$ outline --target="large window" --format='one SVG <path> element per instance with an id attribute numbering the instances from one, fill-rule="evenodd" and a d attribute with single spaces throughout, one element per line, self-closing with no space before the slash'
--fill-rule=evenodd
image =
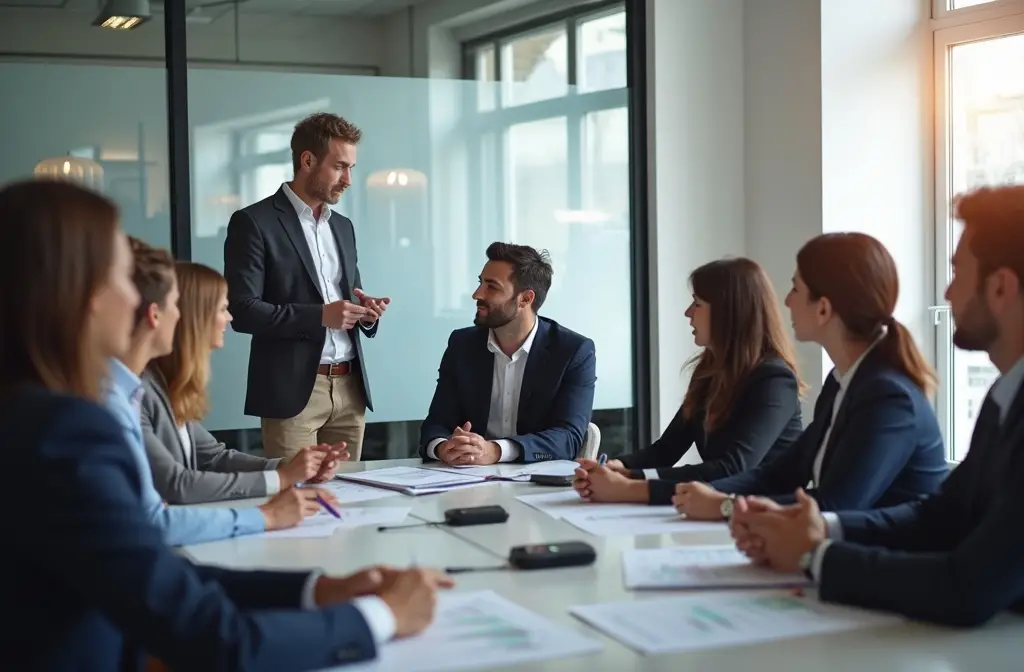
<path id="1" fill-rule="evenodd" d="M 472 127 L 466 169 L 473 199 L 469 202 L 475 227 L 474 247 L 481 252 L 491 240 L 508 240 L 549 250 L 555 267 L 555 285 L 542 313 L 596 340 L 598 353 L 598 384 L 594 417 L 611 449 L 621 449 L 632 434 L 634 424 L 630 354 L 633 343 L 629 321 L 612 317 L 598 321 L 593 316 L 611 314 L 630 305 L 630 231 L 629 140 L 626 82 L 625 10 L 621 3 L 607 3 L 584 13 L 568 14 L 465 44 L 466 77 L 478 83 L 464 105 Z"/>
<path id="2" fill-rule="evenodd" d="M 1024 184 L 1024 3 L 999 3 L 1002 10 L 1017 11 L 991 20 L 977 22 L 972 10 L 963 12 L 963 24 L 940 29 L 935 33 L 935 61 L 937 70 L 938 116 L 938 155 L 936 187 L 937 211 L 937 267 L 935 322 L 938 333 L 938 360 L 941 383 L 938 406 L 952 460 L 961 460 L 966 454 L 977 415 L 989 387 L 999 374 L 985 353 L 968 352 L 952 347 L 953 324 L 942 296 L 951 274 L 950 258 L 963 228 L 953 220 L 949 201 L 957 194 L 986 185 Z M 950 10 L 982 3 L 956 0 Z M 946 20 L 958 18 L 956 11 L 945 11 Z"/>

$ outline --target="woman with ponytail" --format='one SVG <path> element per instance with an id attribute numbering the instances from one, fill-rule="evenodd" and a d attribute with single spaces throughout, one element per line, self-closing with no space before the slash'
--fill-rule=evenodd
<path id="1" fill-rule="evenodd" d="M 834 364 L 817 400 L 811 424 L 789 449 L 752 470 L 708 483 L 692 482 L 677 484 L 673 504 L 690 519 L 717 520 L 731 517 L 733 499 L 738 495 L 762 495 L 781 503 L 792 503 L 797 489 L 807 487 L 807 494 L 816 499 L 821 510 L 854 510 L 888 506 L 935 493 L 948 471 L 939 427 L 928 398 L 936 380 L 907 329 L 892 316 L 900 293 L 895 262 L 880 241 L 859 232 L 820 235 L 804 245 L 797 255 L 797 268 L 786 300 L 797 340 L 821 344 Z"/>

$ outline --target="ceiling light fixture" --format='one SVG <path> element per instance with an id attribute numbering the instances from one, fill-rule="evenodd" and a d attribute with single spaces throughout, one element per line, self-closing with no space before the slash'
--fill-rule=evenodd
<path id="1" fill-rule="evenodd" d="M 149 0 L 107 0 L 99 14 L 93 22 L 94 26 L 116 30 L 128 30 L 136 28 L 151 17 Z"/>

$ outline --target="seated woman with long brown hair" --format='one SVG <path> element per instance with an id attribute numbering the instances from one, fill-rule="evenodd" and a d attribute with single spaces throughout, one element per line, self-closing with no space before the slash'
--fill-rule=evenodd
<path id="1" fill-rule="evenodd" d="M 756 469 L 723 479 L 678 484 L 673 501 L 679 511 L 691 519 L 710 520 L 730 519 L 736 495 L 760 495 L 784 504 L 795 502 L 797 489 L 808 487 L 806 494 L 815 499 L 822 510 L 862 510 L 907 502 L 935 493 L 948 472 L 941 434 L 928 397 L 936 379 L 907 330 L 893 315 L 899 293 L 898 271 L 892 256 L 876 238 L 860 233 L 831 233 L 813 238 L 798 252 L 791 290 L 786 298 L 797 340 L 821 344 L 835 365 L 816 401 L 813 420 L 796 443 Z"/>
<path id="2" fill-rule="evenodd" d="M 696 345 L 704 349 L 690 361 L 694 370 L 681 407 L 660 438 L 650 446 L 601 466 L 592 460 L 582 460 L 573 486 L 589 501 L 670 503 L 677 482 L 717 480 L 750 469 L 788 448 L 801 434 L 800 389 L 793 348 L 785 333 L 777 298 L 769 278 L 758 264 L 742 257 L 713 261 L 694 270 L 690 277 L 694 300 L 686 310 Z M 673 467 L 694 445 L 703 463 Z"/>
<path id="3" fill-rule="evenodd" d="M 304 481 L 321 482 L 332 478 L 340 461 L 348 458 L 344 444 L 333 446 L 309 446 L 288 460 L 269 459 L 228 449 L 211 435 L 200 423 L 208 408 L 207 386 L 210 378 L 210 358 L 213 350 L 223 347 L 225 330 L 232 319 L 227 307 L 227 283 L 220 273 L 202 264 L 178 261 L 175 265 L 179 294 L 178 305 L 180 314 L 172 353 L 153 359 L 143 376 L 145 392 L 141 411 L 144 439 L 156 489 L 168 503 L 187 504 L 230 499 L 267 496 Z"/>
<path id="4" fill-rule="evenodd" d="M 432 619 L 437 587 L 450 585 L 450 579 L 425 570 L 397 571 L 381 566 L 340 580 L 314 571 L 239 571 L 194 565 L 164 544 L 161 531 L 146 519 L 141 494 L 141 471 L 119 423 L 101 404 L 102 384 L 111 360 L 128 350 L 140 298 L 132 279 L 132 255 L 113 203 L 102 196 L 65 182 L 31 181 L 0 187 L 0 388 L 0 425 L 4 430 L 5 465 L 13 476 L 0 491 L 0 506 L 6 512 L 1 567 L 5 582 L 0 608 L 5 630 L 0 642 L 0 665 L 9 670 L 50 670 L 141 671 L 149 655 L 178 670 L 305 670 L 370 660 L 384 641 L 422 631 Z M 316 488 L 300 488 L 293 495 L 316 507 L 318 497 L 337 502 L 329 492 Z"/>

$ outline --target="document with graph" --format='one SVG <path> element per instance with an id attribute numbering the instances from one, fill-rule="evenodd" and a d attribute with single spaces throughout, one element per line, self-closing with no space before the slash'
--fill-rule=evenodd
<path id="1" fill-rule="evenodd" d="M 814 596 L 798 596 L 789 591 L 703 593 L 614 603 L 583 605 L 570 608 L 570 613 L 623 644 L 645 655 L 740 645 L 889 625 L 900 622 L 895 616 L 823 603 Z"/>
<path id="2" fill-rule="evenodd" d="M 627 589 L 661 589 L 779 587 L 810 585 L 809 581 L 802 573 L 782 574 L 763 567 L 756 566 L 733 545 L 710 545 L 652 549 L 627 549 L 623 551 L 623 579 Z"/>
<path id="3" fill-rule="evenodd" d="M 441 672 L 460 670 L 501 668 L 599 652 L 604 646 L 595 638 L 587 637 L 570 628 L 556 624 L 490 591 L 440 593 L 434 622 L 421 634 L 412 638 L 394 641 L 382 646 L 375 661 L 338 668 L 338 672 L 372 671 Z"/>

